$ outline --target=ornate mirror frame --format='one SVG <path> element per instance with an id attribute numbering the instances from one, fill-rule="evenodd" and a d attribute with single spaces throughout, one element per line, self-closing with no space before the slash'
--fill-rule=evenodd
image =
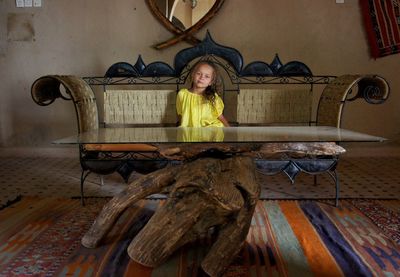
<path id="1" fill-rule="evenodd" d="M 215 16 L 223 4 L 225 0 L 216 0 L 214 4 L 208 12 L 195 24 L 189 28 L 183 31 L 178 28 L 169 21 L 163 14 L 157 5 L 155 0 L 145 0 L 151 11 L 156 18 L 171 32 L 176 36 L 164 41 L 159 43 L 153 46 L 154 48 L 159 50 L 173 45 L 183 40 L 184 40 L 194 45 L 200 42 L 200 41 L 192 35 L 199 30 L 210 20 Z"/>

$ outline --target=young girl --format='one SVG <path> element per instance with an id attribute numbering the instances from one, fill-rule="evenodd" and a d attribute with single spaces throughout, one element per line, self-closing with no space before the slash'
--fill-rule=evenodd
<path id="1" fill-rule="evenodd" d="M 217 68 L 212 62 L 206 61 L 201 61 L 194 66 L 190 74 L 191 82 L 191 89 L 181 89 L 178 93 L 176 101 L 176 106 L 179 122 L 179 126 L 184 127 L 204 127 L 208 126 L 217 127 L 228 127 L 229 125 L 223 114 L 224 104 L 220 96 L 218 95 L 216 83 L 218 77 L 217 74 Z"/>

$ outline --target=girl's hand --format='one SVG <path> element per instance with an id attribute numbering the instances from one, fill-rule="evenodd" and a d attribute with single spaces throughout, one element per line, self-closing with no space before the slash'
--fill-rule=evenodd
<path id="1" fill-rule="evenodd" d="M 222 123 L 223 123 L 224 127 L 230 127 L 229 123 L 228 122 L 224 116 L 223 115 L 222 113 L 218 118 Z"/>
<path id="2" fill-rule="evenodd" d="M 181 116 L 179 115 L 177 115 L 177 118 L 176 127 L 179 127 L 181 123 Z"/>

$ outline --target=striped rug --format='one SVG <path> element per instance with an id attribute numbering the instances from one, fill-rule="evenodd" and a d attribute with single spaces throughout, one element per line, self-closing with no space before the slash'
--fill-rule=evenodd
<path id="1" fill-rule="evenodd" d="M 400 276 L 400 247 L 399 236 L 400 200 L 341 200 L 339 208 L 316 201 L 259 201 L 245 245 L 224 276 Z M 161 202 L 154 200 L 143 200 L 123 214 L 101 246 L 95 249 L 86 249 L 80 245 L 80 239 L 108 199 L 100 198 L 89 199 L 87 206 L 81 207 L 78 199 L 39 198 L 25 198 L 0 211 L 0 276 L 191 276 L 203 276 L 198 266 L 213 241 L 206 239 L 184 247 L 158 268 L 147 268 L 131 261 L 126 252 L 129 243 L 151 216 Z"/>

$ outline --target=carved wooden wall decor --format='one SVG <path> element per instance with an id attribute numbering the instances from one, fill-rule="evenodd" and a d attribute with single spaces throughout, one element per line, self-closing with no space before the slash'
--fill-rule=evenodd
<path id="1" fill-rule="evenodd" d="M 225 0 L 216 0 L 214 4 L 206 14 L 197 22 L 189 28 L 182 30 L 173 24 L 162 12 L 158 6 L 155 0 L 146 0 L 149 7 L 154 16 L 171 32 L 175 35 L 175 36 L 167 40 L 154 45 L 154 48 L 158 49 L 162 49 L 173 45 L 183 40 L 184 40 L 192 44 L 196 44 L 200 42 L 197 38 L 193 36 L 196 32 L 200 30 L 204 25 L 216 15 L 218 11 L 221 7 Z"/>

